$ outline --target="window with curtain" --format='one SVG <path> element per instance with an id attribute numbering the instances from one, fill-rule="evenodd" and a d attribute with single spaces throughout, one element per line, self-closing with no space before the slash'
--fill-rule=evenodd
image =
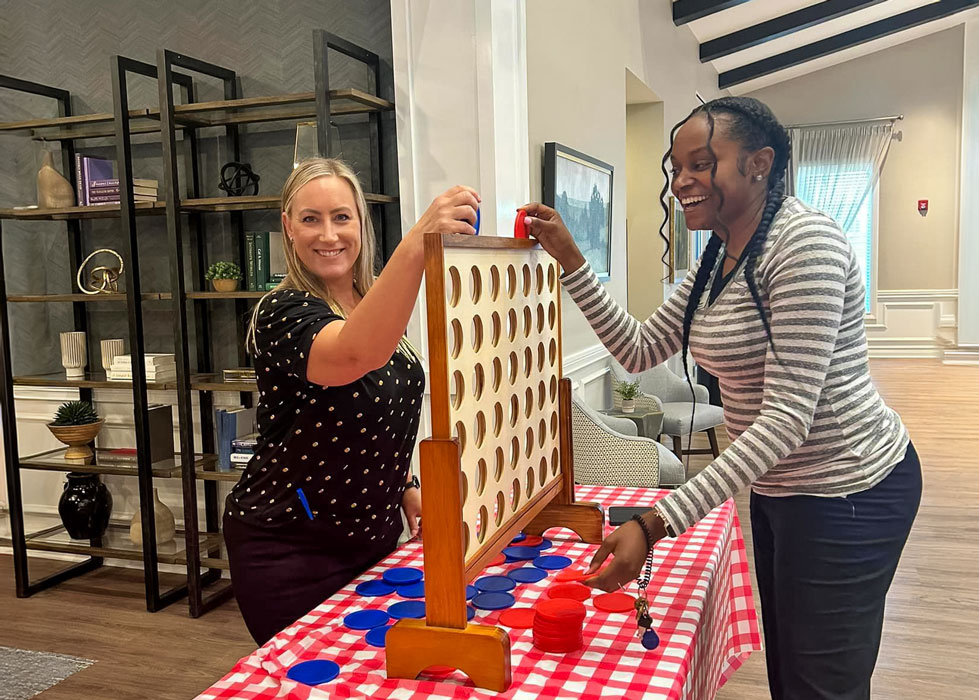
<path id="1" fill-rule="evenodd" d="M 870 313 L 875 281 L 872 277 L 874 268 L 873 261 L 876 252 L 873 248 L 875 218 L 877 214 L 875 206 L 876 177 L 873 163 L 869 162 L 863 165 L 832 163 L 818 163 L 800 164 L 798 172 L 796 197 L 815 206 L 832 198 L 845 210 L 857 209 L 850 224 L 843 230 L 853 248 L 862 268 L 866 293 L 865 312 Z"/>

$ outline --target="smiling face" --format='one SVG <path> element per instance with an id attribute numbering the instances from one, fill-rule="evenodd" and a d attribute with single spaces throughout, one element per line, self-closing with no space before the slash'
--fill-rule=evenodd
<path id="1" fill-rule="evenodd" d="M 354 191 L 346 180 L 337 176 L 322 176 L 308 182 L 294 195 L 289 212 L 282 212 L 283 231 L 291 238 L 296 255 L 309 272 L 316 276 L 334 294 L 353 287 L 354 268 L 361 252 L 362 223 L 358 213 Z"/>
<path id="2" fill-rule="evenodd" d="M 712 139 L 706 114 L 697 113 L 681 126 L 675 135 L 670 157 L 671 167 L 671 191 L 682 204 L 687 226 L 691 230 L 723 230 L 725 226 L 742 218 L 749 203 L 756 199 L 759 191 L 767 189 L 766 180 L 771 164 L 772 149 L 767 147 L 753 153 L 745 152 L 741 144 L 728 136 L 728 115 L 714 114 L 715 127 Z M 712 181 L 712 170 L 716 161 L 716 168 Z M 723 203 L 717 191 L 721 192 Z"/>

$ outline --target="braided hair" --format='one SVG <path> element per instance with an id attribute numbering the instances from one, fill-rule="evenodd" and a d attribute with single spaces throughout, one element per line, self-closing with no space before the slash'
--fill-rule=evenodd
<path id="1" fill-rule="evenodd" d="M 711 143 L 715 132 L 715 115 L 724 114 L 727 135 L 741 145 L 743 154 L 767 147 L 773 148 L 774 157 L 771 169 L 768 175 L 766 203 L 759 224 L 742 253 L 746 282 L 767 336 L 769 344 L 777 357 L 769 321 L 764 309 L 754 275 L 755 264 L 763 249 L 772 221 L 783 203 L 785 191 L 785 173 L 791 149 L 788 132 L 765 104 L 752 98 L 738 97 L 722 97 L 698 106 L 684 119 L 673 127 L 670 134 L 670 148 L 663 157 L 662 164 L 663 173 L 667 176 L 666 165 L 671 155 L 675 134 L 680 127 L 696 115 L 703 114 L 708 122 L 709 133 L 706 147 L 713 160 L 711 171 L 711 185 L 718 198 L 718 213 L 722 210 L 724 202 L 723 194 L 715 182 L 717 162 Z M 682 342 L 682 355 L 685 376 L 695 404 L 693 385 L 685 359 L 688 352 L 692 321 L 716 264 L 721 244 L 720 236 L 712 235 L 705 249 L 684 312 Z M 663 204 L 666 214 L 660 236 L 669 243 L 663 231 L 668 220 L 668 210 Z M 729 232 L 723 222 L 719 221 L 717 227 L 726 236 Z M 739 171 L 744 174 L 745 156 L 738 160 Z M 664 198 L 670 183 L 668 177 L 660 200 Z"/>

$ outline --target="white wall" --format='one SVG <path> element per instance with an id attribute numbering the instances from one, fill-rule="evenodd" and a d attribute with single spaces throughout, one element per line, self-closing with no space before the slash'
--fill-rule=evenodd
<path id="1" fill-rule="evenodd" d="M 960 350 L 949 357 L 951 361 L 979 363 L 979 253 L 979 203 L 975 194 L 979 191 L 979 21 L 972 20 L 965 27 L 963 121 L 961 199 L 961 221 L 959 251 L 959 316 L 958 339 Z"/>

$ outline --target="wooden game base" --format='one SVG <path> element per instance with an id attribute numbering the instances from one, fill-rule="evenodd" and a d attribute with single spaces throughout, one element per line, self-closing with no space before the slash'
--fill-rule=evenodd
<path id="1" fill-rule="evenodd" d="M 600 544 L 604 538 L 604 512 L 600 504 L 592 502 L 562 503 L 551 502 L 540 513 L 523 528 L 523 533 L 531 535 L 541 535 L 548 529 L 554 527 L 563 527 L 573 531 L 585 542 L 591 544 Z"/>
<path id="2" fill-rule="evenodd" d="M 413 680 L 426 668 L 437 665 L 458 669 L 467 675 L 476 686 L 497 692 L 503 692 L 509 687 L 511 680 L 510 642 L 508 634 L 500 628 L 476 624 L 468 624 L 462 629 L 428 626 L 423 619 L 403 619 L 396 623 L 388 632 L 385 639 L 388 677 Z"/>

